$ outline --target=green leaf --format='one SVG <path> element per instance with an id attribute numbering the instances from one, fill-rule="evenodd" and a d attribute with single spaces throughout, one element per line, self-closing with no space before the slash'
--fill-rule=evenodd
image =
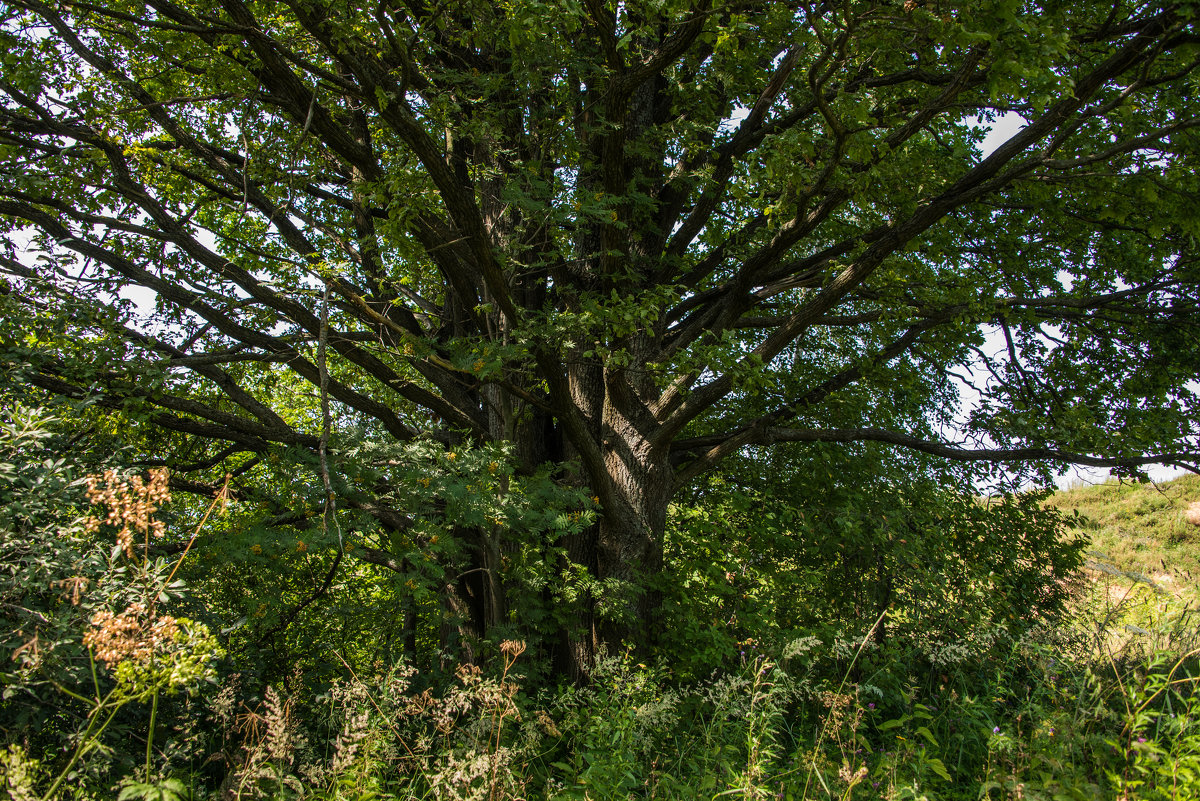
<path id="1" fill-rule="evenodd" d="M 937 758 L 927 758 L 923 763 L 938 776 L 947 782 L 951 781 L 951 777 L 942 761 Z"/>

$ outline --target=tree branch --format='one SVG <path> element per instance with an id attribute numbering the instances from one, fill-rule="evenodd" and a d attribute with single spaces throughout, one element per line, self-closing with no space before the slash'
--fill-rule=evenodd
<path id="1" fill-rule="evenodd" d="M 770 427 L 758 431 L 746 445 L 768 445 L 784 442 L 810 442 L 843 443 L 866 441 L 889 444 L 956 461 L 1019 462 L 1048 461 L 1095 467 L 1122 468 L 1136 468 L 1151 464 L 1170 464 L 1200 475 L 1200 450 L 1171 451 L 1140 456 L 1122 457 L 1097 456 L 1045 447 L 978 449 L 962 448 L 919 438 L 898 432 L 876 428 L 832 429 L 802 429 Z M 703 438 L 698 438 L 693 445 L 681 440 L 680 449 L 704 448 Z"/>

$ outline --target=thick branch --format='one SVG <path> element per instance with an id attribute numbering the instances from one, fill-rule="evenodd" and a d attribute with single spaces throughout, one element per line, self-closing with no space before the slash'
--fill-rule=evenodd
<path id="1" fill-rule="evenodd" d="M 832 429 L 801 429 L 772 427 L 761 430 L 747 445 L 769 445 L 786 442 L 810 442 L 843 443 L 866 441 L 890 444 L 956 461 L 982 461 L 998 463 L 1047 461 L 1105 468 L 1136 468 L 1152 464 L 1170 464 L 1200 474 L 1200 450 L 1173 451 L 1140 456 L 1108 457 L 1091 455 L 1045 447 L 978 449 L 963 448 L 878 428 Z M 704 438 L 699 438 L 692 443 L 681 441 L 678 445 L 684 449 L 699 449 L 705 447 Z"/>

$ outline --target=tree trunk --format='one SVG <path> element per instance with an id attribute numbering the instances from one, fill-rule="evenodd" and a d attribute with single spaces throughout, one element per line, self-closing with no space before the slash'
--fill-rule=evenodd
<path id="1" fill-rule="evenodd" d="M 622 595 L 617 606 L 604 620 L 598 637 L 611 653 L 627 642 L 641 653 L 652 647 L 656 640 L 661 593 L 650 585 L 663 568 L 663 544 L 667 507 L 671 496 L 673 476 L 666 462 L 647 459 L 623 441 L 607 456 L 610 474 L 624 503 L 621 508 L 606 511 L 599 526 L 598 537 L 598 576 L 602 581 L 612 579 L 620 581 Z"/>
<path id="2" fill-rule="evenodd" d="M 616 503 L 605 509 L 598 535 L 598 575 L 601 581 L 615 579 L 622 583 L 622 596 L 617 608 L 602 627 L 600 639 L 612 651 L 628 641 L 640 652 L 654 646 L 662 594 L 649 585 L 660 574 L 663 564 L 663 540 L 668 505 L 676 485 L 666 449 L 653 447 L 651 437 L 659 425 L 645 402 L 658 392 L 645 368 L 606 370 L 602 430 L 602 439 L 606 470 Z M 643 352 L 650 343 L 645 336 L 633 336 L 625 344 L 634 364 L 644 364 Z"/>

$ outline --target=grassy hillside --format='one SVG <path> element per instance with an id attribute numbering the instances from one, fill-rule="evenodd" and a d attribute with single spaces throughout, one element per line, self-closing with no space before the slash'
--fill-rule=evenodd
<path id="1" fill-rule="evenodd" d="M 1068 514 L 1079 512 L 1082 533 L 1092 541 L 1089 551 L 1094 564 L 1107 565 L 1154 579 L 1157 583 L 1192 584 L 1200 577 L 1200 526 L 1187 522 L 1185 511 L 1190 502 L 1200 501 L 1200 476 L 1188 475 L 1162 484 L 1136 484 L 1113 481 L 1097 485 L 1083 485 L 1057 493 L 1045 503 Z"/>

